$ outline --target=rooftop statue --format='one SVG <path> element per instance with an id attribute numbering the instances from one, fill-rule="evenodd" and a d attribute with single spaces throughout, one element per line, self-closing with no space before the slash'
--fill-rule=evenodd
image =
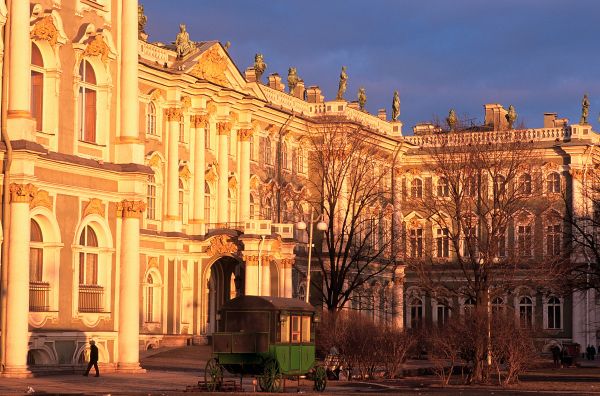
<path id="1" fill-rule="evenodd" d="M 336 99 L 339 100 L 343 100 L 343 96 L 346 90 L 347 86 L 347 82 L 348 76 L 346 72 L 346 66 L 342 66 L 340 77 L 339 85 Z"/>
<path id="2" fill-rule="evenodd" d="M 457 118 L 456 113 L 454 109 L 450 109 L 448 116 L 446 119 L 446 121 L 450 129 L 450 131 L 454 131 L 456 127 L 458 119 Z"/>
<path id="3" fill-rule="evenodd" d="M 147 17 L 144 13 L 144 9 L 143 5 L 139 4 L 138 7 L 138 38 L 143 40 L 145 41 L 146 40 L 148 36 L 145 31 L 145 27 L 147 23 Z"/>
<path id="4" fill-rule="evenodd" d="M 399 96 L 398 91 L 395 91 L 394 93 L 392 105 L 392 121 L 396 121 L 400 114 L 400 100 Z"/>
<path id="5" fill-rule="evenodd" d="M 223 45 L 224 50 L 227 51 L 228 51 L 231 45 L 231 43 L 232 42 L 228 41 Z"/>
<path id="6" fill-rule="evenodd" d="M 365 106 L 367 99 L 366 95 L 366 91 L 364 87 L 360 87 L 358 93 L 358 97 L 359 109 L 363 111 L 364 111 Z"/>
<path id="7" fill-rule="evenodd" d="M 176 47 L 178 58 L 182 58 L 186 56 L 186 55 L 190 53 L 193 47 L 193 42 L 189 39 L 189 34 L 186 30 L 186 24 L 180 24 L 180 31 L 178 34 L 174 43 Z"/>
<path id="8" fill-rule="evenodd" d="M 515 109 L 513 105 L 511 104 L 509 107 L 508 112 L 505 116 L 508 123 L 508 128 L 512 130 L 513 128 L 514 123 L 516 120 L 518 116 Z"/>
<path id="9" fill-rule="evenodd" d="M 288 70 L 288 79 L 287 77 L 289 92 L 293 93 L 296 87 L 299 80 L 299 78 L 297 74 L 297 69 L 294 67 L 290 67 Z"/>
<path id="10" fill-rule="evenodd" d="M 267 64 L 264 62 L 263 55 L 259 53 L 258 53 L 256 54 L 255 55 L 254 64 L 254 68 L 256 75 L 256 81 L 260 81 L 263 74 L 267 67 Z"/>
<path id="11" fill-rule="evenodd" d="M 589 111 L 590 103 L 587 94 L 584 94 L 584 96 L 582 100 L 582 104 L 581 117 L 580 124 L 587 124 L 587 119 L 589 115 Z"/>

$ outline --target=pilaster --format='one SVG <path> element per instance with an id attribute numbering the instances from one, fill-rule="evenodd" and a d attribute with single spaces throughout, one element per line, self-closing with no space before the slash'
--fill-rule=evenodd
<path id="1" fill-rule="evenodd" d="M 168 146 L 167 169 L 167 208 L 165 220 L 165 228 L 169 231 L 181 231 L 181 220 L 179 216 L 179 204 L 178 200 L 179 176 L 179 124 L 183 115 L 182 109 L 173 107 L 165 110 L 165 116 L 168 127 Z"/>

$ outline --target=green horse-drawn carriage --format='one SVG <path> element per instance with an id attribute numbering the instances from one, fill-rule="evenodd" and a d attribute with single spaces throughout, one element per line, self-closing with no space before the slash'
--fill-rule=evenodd
<path id="1" fill-rule="evenodd" d="M 212 335 L 212 346 L 213 358 L 207 362 L 205 373 L 205 384 L 209 391 L 219 390 L 223 382 L 223 370 L 240 375 L 255 375 L 258 379 L 258 384 L 262 391 L 276 392 L 281 389 L 283 376 L 301 376 L 310 372 L 315 381 L 315 390 L 324 391 L 326 384 L 326 372 L 322 366 L 315 366 L 315 349 L 314 334 L 315 310 L 311 305 L 297 299 L 273 297 L 240 296 L 225 303 L 220 310 L 220 319 L 218 323 L 218 331 Z"/>

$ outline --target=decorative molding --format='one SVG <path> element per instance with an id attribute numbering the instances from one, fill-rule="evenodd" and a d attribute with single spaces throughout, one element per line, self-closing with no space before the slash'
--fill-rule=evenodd
<path id="1" fill-rule="evenodd" d="M 205 180 L 209 183 L 213 183 L 217 181 L 218 176 L 215 170 L 214 171 L 214 166 L 211 166 L 205 173 Z"/>
<path id="2" fill-rule="evenodd" d="M 165 109 L 165 116 L 167 121 L 170 122 L 174 121 L 176 122 L 180 122 L 183 116 L 183 112 L 181 108 L 177 108 L 171 107 L 173 108 L 169 108 Z"/>
<path id="3" fill-rule="evenodd" d="M 45 207 L 52 211 L 53 207 L 53 204 L 52 199 L 49 195 L 49 193 L 45 190 L 38 190 L 37 193 L 33 198 L 30 203 L 30 209 L 32 209 L 36 207 Z"/>
<path id="4" fill-rule="evenodd" d="M 254 129 L 249 128 L 247 129 L 239 129 L 238 132 L 238 137 L 240 141 L 249 141 L 252 137 L 254 133 Z"/>
<path id="5" fill-rule="evenodd" d="M 206 114 L 202 115 L 191 115 L 190 118 L 191 127 L 196 128 L 207 128 L 208 126 L 209 116 Z"/>
<path id="6" fill-rule="evenodd" d="M 231 132 L 232 124 L 228 122 L 218 122 L 217 125 L 217 131 L 218 135 L 227 135 Z"/>
<path id="7" fill-rule="evenodd" d="M 191 173 L 187 164 L 184 164 L 184 165 L 180 167 L 179 173 L 179 177 L 187 181 L 190 179 L 191 175 Z"/>
<path id="8" fill-rule="evenodd" d="M 83 218 L 91 214 L 97 214 L 102 217 L 104 217 L 104 205 L 100 199 L 96 198 L 92 198 L 88 203 L 85 208 L 83 212 Z"/>
<path id="9" fill-rule="evenodd" d="M 579 181 L 583 180 L 584 170 L 579 168 L 571 168 L 569 171 L 569 173 L 573 179 Z"/>
<path id="10" fill-rule="evenodd" d="M 153 101 L 159 101 L 163 99 L 164 97 L 163 92 L 159 89 L 155 89 L 151 92 L 150 97 L 150 99 Z"/>
<path id="11" fill-rule="evenodd" d="M 100 56 L 101 61 L 106 64 L 110 53 L 110 49 L 108 45 L 105 41 L 103 35 L 98 33 L 88 43 L 83 53 L 84 56 L 92 57 L 95 56 Z"/>
<path id="12" fill-rule="evenodd" d="M 158 259 L 155 257 L 151 257 L 148 259 L 147 268 L 157 268 L 157 270 L 159 266 L 158 262 Z"/>
<path id="13" fill-rule="evenodd" d="M 183 109 L 187 110 L 188 109 L 191 107 L 191 97 L 189 96 L 182 96 L 181 99 L 181 101 Z"/>
<path id="14" fill-rule="evenodd" d="M 228 236 L 224 235 L 219 235 L 210 239 L 210 245 L 207 250 L 208 255 L 211 257 L 229 254 L 237 254 L 239 250 L 238 245 L 232 241 Z"/>
<path id="15" fill-rule="evenodd" d="M 213 83 L 221 85 L 229 85 L 225 76 L 225 72 L 227 69 L 227 61 L 224 56 L 220 54 L 218 47 L 215 45 L 200 55 L 197 63 L 189 72 L 189 74 L 200 79 L 206 80 Z"/>
<path id="16" fill-rule="evenodd" d="M 237 187 L 237 181 L 235 177 L 230 177 L 228 181 L 228 187 L 231 189 L 235 190 Z"/>
<path id="17" fill-rule="evenodd" d="M 22 184 L 12 183 L 10 186 L 11 199 L 11 203 L 30 203 L 37 193 L 37 187 L 30 183 L 26 184 Z"/>
<path id="18" fill-rule="evenodd" d="M 149 167 L 160 167 L 162 161 L 160 155 L 156 152 L 154 152 L 149 159 L 147 163 Z"/>
<path id="19" fill-rule="evenodd" d="M 47 15 L 36 22 L 31 32 L 31 38 L 37 40 L 43 41 L 47 41 L 54 48 L 58 42 L 59 36 L 59 32 L 57 28 L 54 23 L 53 17 L 51 15 Z"/>
<path id="20" fill-rule="evenodd" d="M 124 200 L 117 203 L 117 217 L 130 218 L 140 218 L 146 208 L 146 203 L 142 201 L 134 201 Z"/>

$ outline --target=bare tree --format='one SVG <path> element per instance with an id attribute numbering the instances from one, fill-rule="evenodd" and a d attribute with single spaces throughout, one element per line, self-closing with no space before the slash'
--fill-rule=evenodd
<path id="1" fill-rule="evenodd" d="M 311 202 L 328 226 L 322 240 L 322 246 L 316 245 L 315 253 L 323 277 L 322 282 L 314 282 L 322 292 L 323 303 L 330 312 L 338 312 L 352 297 L 355 290 L 372 281 L 379 275 L 391 269 L 395 262 L 391 257 L 392 238 L 391 213 L 392 198 L 390 190 L 392 166 L 398 152 L 399 142 L 365 130 L 355 125 L 336 118 L 324 117 L 321 122 L 309 130 L 306 141 L 310 147 L 311 190 Z"/>
<path id="2" fill-rule="evenodd" d="M 540 179 L 536 176 L 540 163 L 535 159 L 533 143 L 514 140 L 512 136 L 489 138 L 483 133 L 480 139 L 466 140 L 457 145 L 457 140 L 447 139 L 440 144 L 434 144 L 422 148 L 422 171 L 431 176 L 419 190 L 410 192 L 413 198 L 407 203 L 433 224 L 434 231 L 429 240 L 431 253 L 425 253 L 422 240 L 409 226 L 405 234 L 407 264 L 417 273 L 420 286 L 439 301 L 455 298 L 464 300 L 473 305 L 473 316 L 483 321 L 481 328 L 489 330 L 475 334 L 473 379 L 478 382 L 485 381 L 490 347 L 490 294 L 502 290 L 511 291 L 516 280 L 523 281 L 525 271 L 534 269 L 533 261 L 539 252 L 533 241 L 533 224 L 518 230 L 514 243 L 509 243 L 509 230 L 515 230 L 517 219 L 527 213 L 540 214 L 547 204 L 539 196 L 541 191 L 531 185 Z M 534 277 L 528 272 L 530 280 L 543 275 L 540 270 Z"/>

